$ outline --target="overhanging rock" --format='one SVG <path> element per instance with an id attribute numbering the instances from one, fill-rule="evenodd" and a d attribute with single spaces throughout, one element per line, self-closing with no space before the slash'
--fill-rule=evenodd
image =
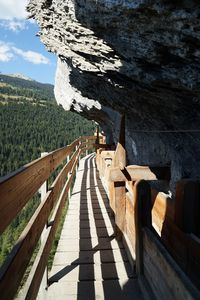
<path id="1" fill-rule="evenodd" d="M 103 127 L 110 139 L 116 141 L 118 136 L 118 125 L 121 113 L 126 115 L 126 139 L 129 163 L 144 165 L 171 165 L 173 183 L 182 177 L 187 178 L 200 178 L 200 162 L 198 156 L 200 152 L 200 56 L 200 5 L 198 1 L 189 0 L 181 1 L 157 0 L 158 1 L 140 0 L 135 1 L 123 0 L 31 0 L 28 7 L 31 16 L 35 18 L 40 27 L 40 38 L 49 51 L 56 53 L 58 58 L 55 92 L 58 103 L 62 104 L 65 109 L 75 110 L 90 119 L 94 119 Z"/>

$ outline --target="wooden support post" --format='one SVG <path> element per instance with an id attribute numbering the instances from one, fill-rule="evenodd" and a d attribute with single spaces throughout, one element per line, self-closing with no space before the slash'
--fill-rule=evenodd
<path id="1" fill-rule="evenodd" d="M 119 142 L 125 149 L 125 115 L 122 115 L 121 119 L 120 130 L 119 138 Z"/>
<path id="2" fill-rule="evenodd" d="M 117 147 L 115 153 L 114 163 L 114 167 L 120 167 L 118 168 L 123 169 L 126 165 L 126 159 L 125 142 L 125 116 L 123 115 L 121 119 L 120 130 L 119 141 L 117 145 Z"/>
<path id="3" fill-rule="evenodd" d="M 78 160 L 78 166 L 79 166 L 81 158 L 81 154 L 80 153 Z M 79 147 L 81 147 L 81 143 L 83 142 L 79 141 Z"/>
<path id="4" fill-rule="evenodd" d="M 71 186 L 68 191 L 68 201 L 70 199 L 71 195 Z M 68 181 L 70 179 L 71 173 L 71 169 L 70 172 L 68 174 Z M 67 164 L 70 160 L 70 157 L 68 154 L 67 159 Z"/>
<path id="5" fill-rule="evenodd" d="M 86 139 L 86 148 L 88 145 L 88 139 Z M 86 157 L 88 154 L 88 150 L 87 148 L 85 155 L 86 153 Z"/>
<path id="6" fill-rule="evenodd" d="M 144 271 L 143 260 L 143 236 L 142 229 L 143 227 L 147 227 L 151 228 L 152 224 L 151 213 L 151 190 L 149 185 L 146 181 L 142 180 L 141 181 L 137 181 L 134 185 L 135 209 L 135 222 L 136 244 L 136 250 L 135 248 L 136 256 L 136 272 L 138 276 L 142 275 Z"/>
<path id="7" fill-rule="evenodd" d="M 192 233 L 198 235 L 196 236 L 200 236 L 200 200 L 199 202 L 200 194 L 200 182 L 196 181 L 183 180 L 179 182 L 178 181 L 176 190 L 175 211 L 175 222 L 178 227 L 183 231 L 186 233 Z"/>
<path id="8" fill-rule="evenodd" d="M 48 284 L 48 271 L 46 266 L 43 277 L 41 281 L 40 288 L 38 292 L 38 300 L 44 300 L 46 297 L 47 290 Z M 47 181 L 45 181 L 42 185 L 40 189 L 41 199 L 41 204 L 45 199 L 48 187 Z M 44 242 L 46 233 L 46 229 L 47 227 L 45 226 L 41 235 L 41 245 Z M 43 152 L 42 154 L 41 152 L 41 157 L 47 156 L 48 152 Z"/>
<path id="9" fill-rule="evenodd" d="M 114 182 L 114 199 L 115 209 L 115 215 L 116 231 L 116 235 L 118 239 L 122 238 L 122 234 L 124 229 L 125 223 L 126 200 L 125 182 L 120 182 L 116 181 L 118 182 Z M 121 119 L 120 130 L 119 140 L 115 153 L 113 167 L 119 167 L 120 169 L 124 169 L 126 165 L 126 161 L 125 140 L 125 118 L 123 115 Z"/>
<path id="10" fill-rule="evenodd" d="M 96 139 L 95 143 L 98 144 L 100 144 L 99 133 L 99 126 L 97 126 L 96 131 Z"/>
<path id="11" fill-rule="evenodd" d="M 115 182 L 114 185 L 114 192 L 115 210 L 115 224 L 116 226 L 115 231 L 117 239 L 121 239 L 124 230 L 125 224 L 125 220 L 126 202 L 125 183 L 126 182 Z"/>
<path id="12" fill-rule="evenodd" d="M 78 170 L 78 164 L 77 162 L 76 169 L 76 174 Z M 78 144 L 75 149 L 76 152 L 79 146 L 79 144 Z M 79 158 L 78 161 L 79 163 Z"/>

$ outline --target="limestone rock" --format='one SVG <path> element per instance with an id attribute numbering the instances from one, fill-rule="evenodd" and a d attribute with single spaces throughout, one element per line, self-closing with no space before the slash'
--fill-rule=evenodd
<path id="1" fill-rule="evenodd" d="M 199 1 L 191 0 L 176 1 L 168 0 L 41 0 L 30 0 L 28 7 L 31 16 L 36 20 L 40 27 L 39 36 L 49 51 L 56 53 L 58 57 L 58 61 L 55 90 L 57 101 L 62 104 L 65 109 L 75 110 L 90 119 L 96 120 L 106 132 L 110 141 L 117 141 L 120 114 L 126 114 L 126 137 L 129 163 L 147 165 L 171 165 L 173 183 L 180 178 L 200 178 L 200 113 L 200 6 Z"/>

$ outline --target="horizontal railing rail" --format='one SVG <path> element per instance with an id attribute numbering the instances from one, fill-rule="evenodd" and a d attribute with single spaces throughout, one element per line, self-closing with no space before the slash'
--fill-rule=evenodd
<path id="1" fill-rule="evenodd" d="M 115 150 L 107 148 L 101 147 L 97 150 L 96 161 L 99 174 L 102 179 L 107 190 L 110 206 L 113 212 L 115 219 L 115 233 L 118 238 L 124 241 L 130 262 L 135 269 L 139 279 L 146 278 L 157 299 L 200 299 L 200 292 L 198 289 L 200 285 L 200 221 L 199 204 L 200 182 L 182 180 L 176 185 L 177 191 L 176 195 L 173 200 L 169 195 L 159 191 L 160 184 L 167 187 L 171 177 L 170 170 L 170 166 L 148 166 L 126 165 L 126 154 L 124 141 L 120 140 Z M 158 190 L 154 189 L 158 186 Z"/>
<path id="2" fill-rule="evenodd" d="M 86 137 L 81 137 L 69 145 L 54 151 L 26 165 L 15 172 L 1 179 L 0 184 L 0 234 L 4 231 L 26 204 L 37 192 L 41 186 L 66 159 L 70 157 L 69 161 L 65 164 L 53 182 L 46 194 L 45 198 L 40 204 L 33 215 L 14 246 L 9 255 L 0 269 L 0 289 L 1 299 L 13 299 L 19 287 L 24 274 L 31 259 L 33 253 L 39 241 L 45 225 L 48 227 L 31 272 L 23 290 L 23 299 L 35 299 L 38 292 L 43 274 L 48 262 L 48 259 L 55 233 L 61 218 L 62 210 L 67 198 L 69 190 L 71 186 L 79 159 L 82 153 L 88 149 L 95 148 L 94 144 L 97 139 L 93 136 Z"/>

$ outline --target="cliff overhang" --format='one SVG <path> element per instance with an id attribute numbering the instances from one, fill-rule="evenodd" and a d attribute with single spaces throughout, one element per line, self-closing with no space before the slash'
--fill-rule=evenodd
<path id="1" fill-rule="evenodd" d="M 152 1 L 146 0 L 87 0 L 30 0 L 28 10 L 40 27 L 39 37 L 49 50 L 56 54 L 58 58 L 55 86 L 55 94 L 58 103 L 62 104 L 64 108 L 76 111 L 88 118 L 93 119 L 99 123 L 107 134 L 109 142 L 117 141 L 119 130 L 119 121 L 121 114 L 126 114 L 126 145 L 129 163 L 144 165 L 171 165 L 172 179 L 173 183 L 181 178 L 200 178 L 200 162 L 198 158 L 200 151 L 200 52 L 200 6 L 198 1 L 190 0 L 179 1 L 163 0 Z"/>

